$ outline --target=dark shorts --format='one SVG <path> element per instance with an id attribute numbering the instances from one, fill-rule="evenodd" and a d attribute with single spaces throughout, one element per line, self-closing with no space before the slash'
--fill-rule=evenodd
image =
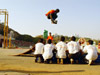
<path id="1" fill-rule="evenodd" d="M 48 19 L 50 19 L 50 15 L 52 16 L 53 20 L 54 20 L 58 17 L 56 13 L 52 13 L 54 14 L 50 14 L 47 16 Z"/>
<path id="2" fill-rule="evenodd" d="M 68 55 L 69 59 L 71 59 L 78 60 L 81 55 L 80 52 L 78 52 L 74 54 L 70 54 Z"/>
<path id="3" fill-rule="evenodd" d="M 36 57 L 35 61 L 38 62 L 38 58 L 40 58 L 40 62 L 44 62 L 44 60 L 42 54 L 35 54 L 34 56 Z"/>

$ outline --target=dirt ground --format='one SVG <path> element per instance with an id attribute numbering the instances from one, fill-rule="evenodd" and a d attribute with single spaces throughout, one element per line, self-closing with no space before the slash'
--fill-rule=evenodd
<path id="1" fill-rule="evenodd" d="M 8 49 L 4 50 L 0 49 L 0 75 L 100 75 L 100 65 L 93 65 L 89 66 L 86 64 L 63 64 L 65 65 L 59 64 L 52 64 L 36 63 L 34 61 L 34 57 L 28 57 L 14 56 L 8 55 L 11 54 L 11 51 L 6 50 Z M 17 51 L 15 50 L 14 50 L 15 52 Z"/>

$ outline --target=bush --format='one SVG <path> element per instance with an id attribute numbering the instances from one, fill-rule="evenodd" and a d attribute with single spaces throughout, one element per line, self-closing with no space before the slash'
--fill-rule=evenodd
<path id="1" fill-rule="evenodd" d="M 34 42 L 34 38 L 32 36 L 28 35 L 18 35 L 20 36 L 16 37 L 16 40 L 18 40 L 30 42 Z"/>

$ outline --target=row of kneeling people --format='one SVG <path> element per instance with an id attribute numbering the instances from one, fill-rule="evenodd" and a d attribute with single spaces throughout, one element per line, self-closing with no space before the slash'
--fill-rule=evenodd
<path id="1" fill-rule="evenodd" d="M 67 63 L 72 63 L 70 64 L 75 63 L 84 63 L 88 62 L 89 65 L 93 63 L 93 61 L 94 61 L 98 58 L 98 54 L 97 49 L 93 44 L 93 41 L 91 40 L 88 41 L 86 46 L 85 46 L 83 50 L 80 48 L 80 44 L 77 42 L 74 41 L 76 40 L 75 36 L 72 36 L 71 39 L 71 41 L 66 44 L 64 41 L 65 41 L 65 37 L 61 37 L 61 40 L 55 45 L 53 45 L 51 40 L 49 39 L 47 43 L 47 44 L 44 45 L 43 43 L 43 39 L 40 39 L 38 43 L 36 44 L 35 45 L 35 49 L 34 54 L 36 58 L 35 61 L 36 62 L 40 61 L 38 62 L 53 63 L 62 63 L 60 64 Z"/>

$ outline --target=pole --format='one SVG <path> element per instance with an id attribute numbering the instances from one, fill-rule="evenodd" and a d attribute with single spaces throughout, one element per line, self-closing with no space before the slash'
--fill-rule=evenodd
<path id="1" fill-rule="evenodd" d="M 11 37 L 9 37 L 9 48 L 11 48 Z"/>
<path id="2" fill-rule="evenodd" d="M 7 23 L 6 34 L 6 49 L 8 46 L 8 12 L 6 15 L 7 19 Z"/>
<path id="3" fill-rule="evenodd" d="M 6 32 L 6 11 L 5 13 L 5 18 L 4 29 L 4 49 L 5 47 L 5 40 L 6 36 L 5 38 Z"/>

